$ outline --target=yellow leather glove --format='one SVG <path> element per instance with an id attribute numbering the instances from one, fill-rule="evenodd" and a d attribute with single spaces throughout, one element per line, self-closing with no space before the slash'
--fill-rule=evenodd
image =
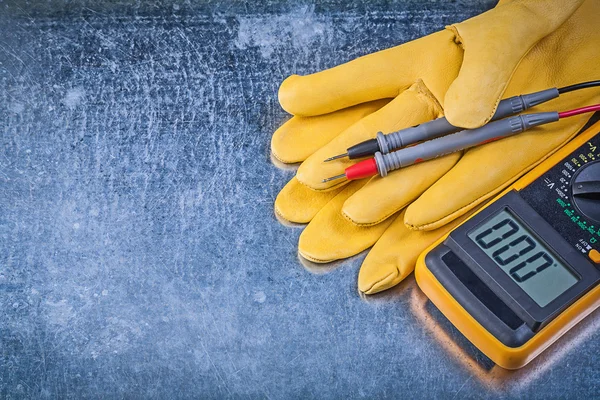
<path id="1" fill-rule="evenodd" d="M 476 127 L 488 121 L 501 98 L 598 78 L 594 72 L 600 60 L 600 35 L 596 32 L 595 17 L 600 15 L 600 1 L 523 1 L 502 2 L 493 10 L 437 33 L 397 47 L 360 58 L 349 63 L 306 77 L 291 76 L 280 87 L 280 101 L 285 109 L 297 115 L 275 133 L 272 144 L 273 155 L 286 163 L 304 160 L 296 175 L 280 193 L 275 204 L 276 213 L 285 219 L 296 222 L 310 222 L 300 237 L 299 252 L 303 257 L 316 262 L 326 262 L 351 256 L 375 244 L 364 262 L 359 275 L 359 289 L 366 293 L 375 293 L 397 284 L 413 270 L 416 259 L 422 250 L 459 223 L 469 213 L 499 192 L 563 145 L 583 126 L 588 117 L 574 117 L 490 144 L 392 172 L 388 177 L 349 183 L 321 183 L 322 178 L 340 173 L 353 162 L 342 160 L 324 164 L 322 160 L 366 139 L 373 138 L 378 131 L 391 132 L 444 115 L 455 125 Z M 539 107 L 534 111 L 563 110 L 600 101 L 599 90 L 590 89 L 572 93 Z"/>

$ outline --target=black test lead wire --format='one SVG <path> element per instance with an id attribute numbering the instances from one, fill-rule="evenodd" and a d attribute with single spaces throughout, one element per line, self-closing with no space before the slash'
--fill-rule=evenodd
<path id="1" fill-rule="evenodd" d="M 353 159 L 369 156 L 379 152 L 385 154 L 408 145 L 453 133 L 462 129 L 452 125 L 443 117 L 416 126 L 387 134 L 378 131 L 376 138 L 364 141 L 347 149 L 348 152 L 325 159 L 324 163 L 346 157 Z M 533 93 L 508 98 L 500 101 L 496 111 L 491 120 L 493 121 L 517 114 L 532 107 L 556 98 L 562 94 L 582 89 L 600 86 L 600 80 L 595 80 L 558 88 L 553 88 Z"/>
<path id="2" fill-rule="evenodd" d="M 567 86 L 560 88 L 557 89 L 560 95 L 561 94 L 568 93 L 574 91 L 587 88 L 596 87 L 600 86 L 600 80 L 596 80 L 592 81 L 589 81 L 575 84 Z"/>

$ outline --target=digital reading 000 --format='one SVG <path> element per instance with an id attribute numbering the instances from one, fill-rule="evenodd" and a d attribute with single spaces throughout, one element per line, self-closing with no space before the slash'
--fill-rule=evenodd
<path id="1" fill-rule="evenodd" d="M 522 288 L 539 306 L 544 307 L 578 281 L 577 277 L 549 248 L 528 229 L 508 210 L 503 210 L 495 216 L 489 219 L 476 229 L 467 234 L 484 252 L 490 258 Z"/>
<path id="2" fill-rule="evenodd" d="M 426 295 L 464 336 L 499 366 L 514 370 L 525 365 L 600 305 L 600 145 L 600 122 L 597 122 L 447 235 L 434 244 L 420 256 L 416 269 L 417 283 Z"/>

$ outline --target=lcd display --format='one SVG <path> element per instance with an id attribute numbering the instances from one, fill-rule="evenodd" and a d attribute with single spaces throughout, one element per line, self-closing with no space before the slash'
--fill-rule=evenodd
<path id="1" fill-rule="evenodd" d="M 469 233 L 468 236 L 501 269 L 529 295 L 540 307 L 544 307 L 574 285 L 579 279 L 544 243 L 507 210 L 503 210 Z"/>

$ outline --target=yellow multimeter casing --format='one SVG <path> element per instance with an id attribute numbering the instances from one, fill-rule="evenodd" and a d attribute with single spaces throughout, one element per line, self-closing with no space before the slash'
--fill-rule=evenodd
<path id="1" fill-rule="evenodd" d="M 474 214 L 423 252 L 417 261 L 415 275 L 419 287 L 432 302 L 459 331 L 482 352 L 496 364 L 507 369 L 517 369 L 524 366 L 600 305 L 600 286 L 596 269 L 600 266 L 600 254 L 598 246 L 600 235 L 599 223 L 594 224 L 600 211 L 600 205 L 596 208 L 595 199 L 584 193 L 579 207 L 574 196 L 573 184 L 578 176 L 589 176 L 592 164 L 596 175 L 600 168 L 600 122 L 596 122 Z M 504 198 L 525 196 L 526 192 L 530 199 L 541 199 L 534 208 L 526 207 L 536 221 L 546 218 L 554 224 L 555 230 L 544 222 L 537 222 L 538 238 L 550 233 L 563 238 L 557 259 L 565 260 L 561 252 L 568 256 L 567 265 L 588 269 L 595 278 L 578 293 L 563 294 L 564 306 L 547 315 L 543 322 L 531 325 L 530 335 L 517 345 L 508 345 L 491 332 L 490 323 L 476 317 L 465 309 L 474 306 L 464 299 L 470 299 L 481 310 L 482 305 L 473 300 L 478 292 L 469 288 L 468 284 L 450 287 L 441 283 L 433 267 L 432 256 L 442 247 L 451 245 L 452 235 L 464 230 L 460 235 L 466 243 L 475 223 L 483 226 L 494 206 L 499 209 Z M 485 285 L 490 284 L 490 290 L 506 301 L 507 307 L 516 309 L 515 313 L 522 315 L 525 311 L 514 305 L 521 301 L 533 303 L 532 307 L 543 311 L 544 307 L 534 304 L 526 293 L 516 288 L 519 284 L 511 281 L 508 271 L 498 272 L 506 286 L 510 286 L 513 294 L 509 296 L 502 286 L 486 274 L 495 262 L 488 253 L 487 270 L 477 266 L 473 268 Z M 465 264 L 460 264 L 462 269 L 474 263 L 472 255 L 463 249 L 457 249 L 456 253 L 463 257 Z M 485 254 L 478 254 L 479 259 L 486 258 Z M 560 301 L 555 299 L 547 308 Z M 577 184 L 578 189 L 587 185 Z M 457 298 L 463 299 L 463 305 Z"/>

